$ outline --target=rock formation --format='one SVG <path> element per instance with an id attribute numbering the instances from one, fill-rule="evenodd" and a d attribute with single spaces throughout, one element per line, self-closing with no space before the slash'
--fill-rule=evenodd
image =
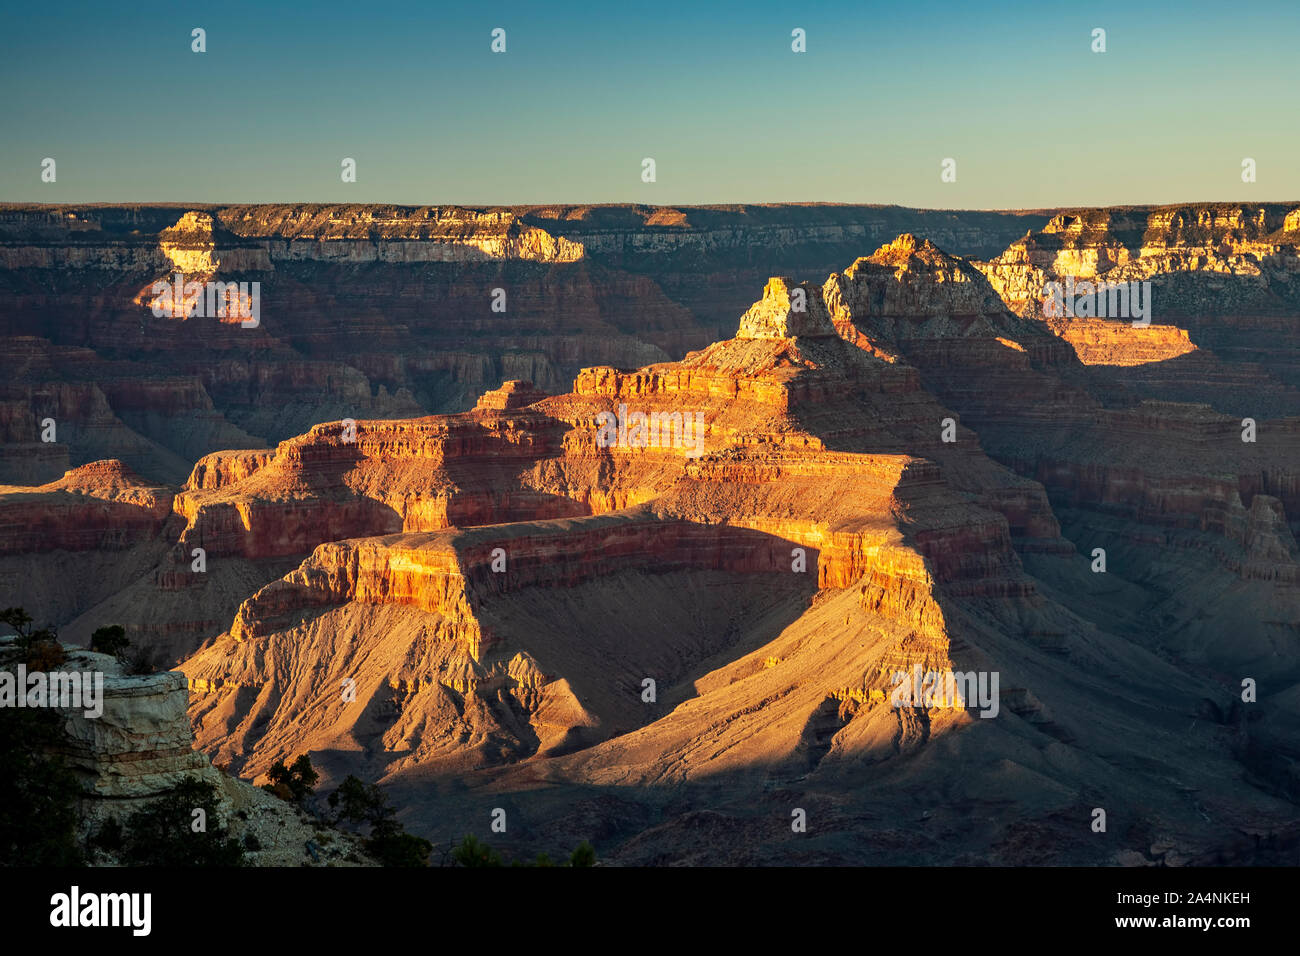
<path id="1" fill-rule="evenodd" d="M 690 781 L 725 781 L 732 809 L 764 779 L 804 779 L 833 792 L 870 766 L 889 778 L 891 761 L 960 739 L 993 754 L 1026 732 L 1039 741 L 1010 772 L 1046 819 L 1068 812 L 1092 784 L 1052 766 L 1045 754 L 1064 744 L 1143 807 L 1152 807 L 1154 781 L 1123 782 L 1103 768 L 1131 765 L 1113 746 L 1132 715 L 1097 704 L 1115 681 L 1171 719 L 1201 678 L 1164 664 L 1127 635 L 1134 624 L 1095 614 L 1063 589 L 1097 595 L 1086 560 L 1062 534 L 1050 500 L 1066 476 L 1098 473 L 1079 453 L 1057 461 L 1045 487 L 995 462 L 965 428 L 945 443 L 940 423 L 957 415 L 925 390 L 960 401 L 996 435 L 1022 434 L 1022 447 L 1046 449 L 1049 422 L 1064 446 L 1176 413 L 1149 405 L 1111 412 L 1087 396 L 1087 370 L 1049 329 L 1010 314 L 976 269 L 906 236 L 818 288 L 772 278 L 731 341 L 636 371 L 584 369 L 570 394 L 543 398 L 519 385 L 487 398 L 468 415 L 410 423 L 358 422 L 355 455 L 329 425 L 222 491 L 231 508 L 256 516 L 269 468 L 283 467 L 275 487 L 311 487 L 337 466 L 353 496 L 385 501 L 402 526 L 398 533 L 322 542 L 299 568 L 245 601 L 228 632 L 188 661 L 199 743 L 249 773 L 309 743 L 334 763 L 384 777 L 408 802 L 412 821 L 450 813 L 462 828 L 473 825 L 465 800 L 439 797 L 447 774 L 519 801 L 542 781 L 558 796 L 597 787 L 618 810 Z M 1126 491 L 1128 529 L 1191 535 L 1229 572 L 1275 591 L 1292 581 L 1297 558 L 1282 499 L 1193 483 L 1228 460 L 1186 468 L 1146 454 L 1136 481 L 1150 486 L 1148 505 Z M 929 710 L 889 706 L 899 673 L 997 670 L 1006 718 L 986 724 L 972 707 Z M 702 440 L 597 441 L 601 414 L 702 422 Z M 1116 514 L 1110 480 L 1077 496 L 1066 513 Z M 1005 400 L 1038 387 L 1071 413 L 1064 419 Z M 825 849 L 836 859 L 878 859 L 876 850 Z M 463 495 L 476 500 L 472 518 L 447 519 Z M 385 480 L 359 480 L 383 448 Z M 638 694 L 646 677 L 657 682 L 652 707 Z M 518 513 L 522 494 L 535 495 L 536 515 Z M 432 525 L 420 499 L 440 497 Z M 1099 860 L 1081 839 L 1069 852 Z M 1007 465 L 1033 471 L 1008 449 Z M 1243 813 L 1279 814 L 1265 803 Z"/>
<path id="2" fill-rule="evenodd" d="M 486 209 L 302 204 L 249 206 L 0 206 L 0 334 L 10 375 L 0 389 L 0 480 L 42 484 L 75 465 L 116 457 L 151 479 L 180 484 L 195 458 L 231 447 L 270 446 L 325 420 L 404 417 L 469 409 L 480 394 L 510 379 L 528 380 L 553 393 L 566 390 L 579 368 L 597 365 L 632 367 L 677 357 L 727 334 L 763 279 L 787 267 L 824 273 L 866 244 L 893 236 L 905 220 L 923 221 L 934 238 L 963 253 L 990 256 L 1047 216 L 1034 214 L 930 213 L 886 207 L 786 206 L 696 208 L 686 212 L 638 207 L 529 207 Z M 183 293 L 162 303 L 152 289 L 180 274 L 185 282 L 260 283 L 259 327 L 247 328 L 230 316 L 181 315 L 194 301 Z M 58 442 L 42 443 L 40 422 L 49 417 L 58 422 Z"/>
<path id="3" fill-rule="evenodd" d="M 81 361 L 62 341 L 9 338 L 5 347 L 29 356 L 5 410 L 26 475 L 61 463 L 63 480 L 0 489 L 0 554 L 47 563 L 26 595 L 79 637 L 108 622 L 184 664 L 197 746 L 247 778 L 306 750 L 334 783 L 350 772 L 390 787 L 411 829 L 439 838 L 480 831 L 494 806 L 524 822 L 505 843 L 525 853 L 589 839 L 613 862 L 1134 862 L 1164 846 L 1197 863 L 1252 859 L 1237 830 L 1285 835 L 1294 810 L 1286 777 L 1300 611 L 1300 396 L 1289 357 L 1263 340 L 1293 334 L 1296 213 L 1285 206 L 1197 207 L 1046 214 L 999 256 L 1006 219 L 917 214 L 913 230 L 875 235 L 897 212 L 810 207 L 680 210 L 561 207 L 503 210 L 294 207 L 111 211 L 92 222 L 18 218 L 28 262 L 71 234 L 90 246 L 133 221 L 155 230 L 159 254 L 131 253 L 132 296 L 175 267 L 224 278 L 258 275 L 285 295 L 287 331 L 163 316 L 157 328 L 223 357 L 152 381 L 136 365 L 91 386 L 61 371 Z M 60 403 L 82 448 L 124 444 L 127 462 L 181 460 L 178 420 L 207 422 L 189 441 L 188 480 L 137 479 L 124 463 L 43 457 L 27 404 Z M 1038 296 L 1049 281 L 1152 281 L 1152 324 L 1042 314 Z M 898 703 L 899 689 L 928 672 L 999 676 L 942 707 Z M 731 310 L 731 337 L 709 329 L 732 286 L 783 241 L 791 258 Z M 397 275 L 402 300 L 389 315 L 363 302 Z M 1246 676 L 1270 688 L 1256 711 L 1232 709 Z M 1086 822 L 1094 806 L 1113 807 L 1112 839 L 1095 839 Z M 407 340 L 420 304 L 456 313 Z M 795 806 L 819 820 L 803 842 L 788 826 Z M 80 598 L 58 576 L 103 579 Z M 433 371 L 463 360 L 452 390 Z M 168 401 L 184 393 L 191 404 L 166 422 Z M 507 312 L 491 312 L 491 289 L 506 289 Z M 1190 724 L 1208 699 L 1222 719 Z"/>
<path id="4" fill-rule="evenodd" d="M 78 840 L 83 842 L 110 818 L 122 822 L 188 779 L 214 786 L 220 818 L 209 825 L 227 827 L 232 837 L 242 843 L 249 834 L 257 838 L 247 856 L 250 865 L 280 866 L 373 864 L 351 835 L 329 828 L 327 840 L 320 840 L 324 828 L 281 799 L 215 769 L 207 757 L 194 749 L 194 736 L 187 714 L 188 694 L 186 676 L 176 671 L 130 675 L 115 657 L 64 644 L 66 659 L 53 673 L 93 675 L 99 686 L 91 712 L 80 705 L 56 708 L 63 725 L 57 754 L 72 772 L 85 794 L 78 802 Z M 11 637 L 0 637 L 0 669 L 14 674 L 21 657 Z M 326 845 L 313 861 L 304 848 L 309 839 Z"/>
<path id="5" fill-rule="evenodd" d="M 1078 350 L 1085 363 L 1143 368 L 1109 378 L 1152 398 L 1212 402 L 1240 415 L 1300 415 L 1300 376 L 1294 356 L 1299 343 L 1293 319 L 1300 309 L 1300 209 L 1282 204 L 1203 204 L 1149 208 L 1075 210 L 1054 216 L 1041 231 L 1031 231 L 996 258 L 977 264 L 1014 313 L 1047 323 Z M 1044 316 L 1045 285 L 1065 282 L 1150 283 L 1149 327 L 1134 327 L 1129 319 Z"/>

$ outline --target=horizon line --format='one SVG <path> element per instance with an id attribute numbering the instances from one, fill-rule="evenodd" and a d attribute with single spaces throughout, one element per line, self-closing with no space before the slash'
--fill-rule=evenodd
<path id="1" fill-rule="evenodd" d="M 374 207 L 389 206 L 413 209 L 434 208 L 457 208 L 483 210 L 506 210 L 558 208 L 623 208 L 724 210 L 751 207 L 801 207 L 890 208 L 939 213 L 974 212 L 1030 215 L 1050 211 L 1066 211 L 1080 209 L 1155 209 L 1185 206 L 1229 206 L 1300 205 L 1300 199 L 1284 200 L 1224 200 L 1202 199 L 1169 202 L 1094 204 L 1084 203 L 1021 207 L 940 207 L 912 206 L 896 203 L 828 201 L 824 200 L 792 200 L 695 203 L 651 203 L 631 201 L 609 202 L 562 201 L 505 203 L 455 202 L 430 202 L 416 203 L 387 201 L 311 200 L 220 201 L 206 200 L 136 200 L 114 201 L 88 200 L 43 201 L 39 200 L 0 200 L 0 209 L 20 207 L 184 207 L 188 208 L 254 206 L 353 206 Z"/>

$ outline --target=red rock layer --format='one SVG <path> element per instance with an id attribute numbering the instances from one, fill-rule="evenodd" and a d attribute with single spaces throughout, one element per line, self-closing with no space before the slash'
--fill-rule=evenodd
<path id="1" fill-rule="evenodd" d="M 0 486 L 0 556 L 32 554 L 48 551 L 118 551 L 159 536 L 171 512 L 172 492 L 143 482 L 118 460 L 98 461 L 69 471 L 61 479 L 38 487 Z"/>

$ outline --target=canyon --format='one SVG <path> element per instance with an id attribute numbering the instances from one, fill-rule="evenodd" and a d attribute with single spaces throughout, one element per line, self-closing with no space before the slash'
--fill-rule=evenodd
<path id="1" fill-rule="evenodd" d="M 995 213 L 852 206 L 423 208 L 343 205 L 0 207 L 0 344 L 8 374 L 0 390 L 0 575 L 6 598 L 80 645 L 101 625 L 120 624 L 188 689 L 188 709 L 167 732 L 248 781 L 306 751 L 329 786 L 352 774 L 385 785 L 407 829 L 441 842 L 486 831 L 496 809 L 511 822 L 491 842 L 521 855 L 592 842 L 610 864 L 1206 864 L 1274 862 L 1296 847 L 1300 688 L 1300 204 L 1211 204 Z M 1063 281 L 1150 282 L 1151 323 L 1044 313 L 1042 289 Z M 178 272 L 197 282 L 261 282 L 261 323 L 157 309 L 150 289 Z M 996 673 L 997 717 L 962 707 L 895 706 L 895 673 Z M 601 423 L 630 411 L 654 421 L 702 422 L 699 442 L 602 442 Z"/>

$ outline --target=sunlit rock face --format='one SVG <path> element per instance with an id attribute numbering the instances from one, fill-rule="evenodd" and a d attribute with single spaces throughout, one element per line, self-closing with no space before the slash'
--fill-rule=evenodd
<path id="1" fill-rule="evenodd" d="M 975 263 L 1014 313 L 1045 323 L 1074 346 L 1083 362 L 1110 367 L 1152 366 L 1142 373 L 1111 374 L 1113 382 L 1142 389 L 1151 397 L 1185 400 L 1209 399 L 1234 411 L 1253 395 L 1256 414 L 1298 414 L 1295 390 L 1300 386 L 1295 316 L 1300 315 L 1300 221 L 1295 204 L 1193 204 L 1168 207 L 1076 210 L 1054 216 L 1041 231 L 1031 231 L 996 258 Z M 1054 314 L 1045 289 L 1068 282 L 1146 287 L 1145 315 L 1104 316 L 1091 308 L 1077 316 Z"/>
<path id="2" fill-rule="evenodd" d="M 403 533 L 321 543 L 299 567 L 244 601 L 229 631 L 184 664 L 196 693 L 193 711 L 201 745 L 252 772 L 284 750 L 378 732 L 385 748 L 403 740 L 416 748 L 397 760 L 377 755 L 370 772 L 460 772 L 518 765 L 614 742 L 652 717 L 601 676 L 608 666 L 628 677 L 647 665 L 660 674 L 664 693 L 680 696 L 684 676 L 709 657 L 739 654 L 740 634 L 763 619 L 799 622 L 815 595 L 851 595 L 843 607 L 883 628 L 859 662 L 798 678 L 799 692 L 778 707 L 782 725 L 765 743 L 798 765 L 804 761 L 799 728 L 830 699 L 856 701 L 876 740 L 896 718 L 884 705 L 895 666 L 951 667 L 941 589 L 971 601 L 996 599 L 1029 606 L 1041 601 L 1017 558 L 1005 509 L 1023 531 L 1060 541 L 1040 490 L 986 459 L 973 444 L 945 451 L 934 428 L 947 412 L 921 389 L 915 373 L 840 338 L 815 284 L 773 279 L 740 322 L 738 335 L 674 362 L 629 371 L 587 368 L 569 393 L 546 398 L 521 382 L 488 395 L 467 415 L 401 423 L 362 421 L 350 446 L 334 424 L 282 446 L 273 461 L 215 490 L 231 509 L 257 519 L 260 500 L 284 501 L 329 487 L 385 498 L 406 521 Z M 703 424 L 699 444 L 684 448 L 676 431 L 664 443 L 598 442 L 598 420 L 614 411 Z M 363 628 L 329 667 L 324 683 L 353 680 L 367 703 L 358 710 L 323 696 L 316 682 L 289 678 L 364 619 L 386 623 Z M 684 606 L 668 615 L 685 630 L 664 634 L 650 602 L 676 590 Z M 588 635 L 606 613 L 637 634 L 575 641 L 569 629 Z M 739 629 L 717 626 L 736 606 L 709 596 L 722 587 L 744 598 Z M 444 514 L 474 515 L 425 529 L 431 495 Z M 322 707 L 309 738 L 294 714 Z M 447 730 L 412 741 L 413 728 L 436 726 Z M 374 708 L 380 724 L 361 727 L 355 719 Z M 936 717 L 935 729 L 961 719 L 955 711 Z M 529 495 L 536 513 L 520 513 Z M 281 731 L 258 733 L 267 720 Z"/>
<path id="3" fill-rule="evenodd" d="M 743 315 L 736 337 L 740 339 L 777 339 L 802 337 L 834 337 L 836 333 L 818 289 L 811 283 L 796 284 L 791 278 L 775 277 L 768 280 L 762 299 Z"/>
<path id="4" fill-rule="evenodd" d="M 824 283 L 771 278 L 731 339 L 642 369 L 584 368 L 568 392 L 547 397 L 521 382 L 484 396 L 471 414 L 406 423 L 357 422 L 356 459 L 347 459 L 337 422 L 283 447 L 274 460 L 218 489 L 238 509 L 282 482 L 310 490 L 326 479 L 390 505 L 405 523 L 401 532 L 320 544 L 299 567 L 244 601 L 227 632 L 186 662 L 200 746 L 250 773 L 302 748 L 339 755 L 361 740 L 363 756 L 335 758 L 334 773 L 367 771 L 399 791 L 413 824 L 466 826 L 436 782 L 453 777 L 501 800 L 545 780 L 559 794 L 612 786 L 614 817 L 636 817 L 659 785 L 725 780 L 729 813 L 769 800 L 745 781 L 797 778 L 833 793 L 865 773 L 919 795 L 926 753 L 974 748 L 991 759 L 1024 735 L 1106 765 L 1116 739 L 1149 740 L 1127 706 L 1097 703 L 1115 683 L 1162 712 L 1199 680 L 1134 648 L 1130 584 L 1121 576 L 1163 547 L 1164 573 L 1183 581 L 1222 579 L 1284 608 L 1298 562 L 1290 520 L 1296 444 L 1283 422 L 1259 458 L 1237 458 L 1233 420 L 1204 407 L 1093 395 L 1099 381 L 1050 327 L 1012 314 L 976 268 L 907 235 Z M 1001 683 L 994 700 L 927 709 L 893 705 L 899 686 L 913 674 L 998 672 Z M 1024 753 L 1004 784 L 1031 813 L 1063 813 L 1083 778 Z M 601 415 L 703 416 L 702 446 L 598 440 Z M 1173 813 L 1166 821 L 1193 856 L 1216 841 Z M 603 823 L 626 860 L 643 859 L 644 842 L 610 818 Z M 1118 566 L 1097 577 L 1087 549 L 1105 530 Z M 1219 793 L 1259 820 L 1274 819 L 1280 808 L 1222 788 Z M 1255 652 L 1210 641 L 1195 650 L 1226 662 Z M 1164 804 L 1127 768 L 1119 772 L 1149 808 Z M 1088 844 L 1067 842 L 1056 851 L 1071 859 L 1101 859 Z M 840 860 L 871 858 L 871 845 L 826 851 Z M 660 854 L 682 849 L 672 826 L 660 835 Z M 1247 643 L 1268 639 L 1270 624 L 1258 621 Z M 641 700 L 645 678 L 655 680 L 655 706 Z M 943 421 L 960 422 L 953 441 L 943 440 Z M 336 693 L 345 684 L 359 693 L 351 704 Z M 524 494 L 545 510 L 522 513 Z"/>
<path id="5" fill-rule="evenodd" d="M 1055 215 L 1040 232 L 1030 232 L 998 256 L 979 266 L 1014 311 L 1028 315 L 1038 311 L 1044 282 L 1071 276 L 1081 281 L 1097 278 L 1128 281 L 1176 273 L 1198 273 L 1201 281 L 1186 287 L 1200 295 L 1179 293 L 1167 304 L 1179 313 L 1213 311 L 1216 304 L 1245 303 L 1250 296 L 1266 300 L 1271 286 L 1300 270 L 1297 252 L 1296 208 L 1277 204 L 1255 205 L 1209 204 L 1170 207 L 1081 210 Z"/>
<path id="6" fill-rule="evenodd" d="M 0 389 L 0 481 L 44 482 L 97 458 L 119 458 L 149 479 L 179 484 L 196 458 L 231 448 L 269 447 L 326 420 L 406 417 L 468 410 L 482 394 L 509 380 L 529 381 L 551 395 L 566 391 L 580 368 L 598 366 L 633 368 L 680 357 L 727 335 L 766 277 L 797 267 L 819 277 L 877 241 L 894 235 L 909 216 L 934 226 L 933 237 L 962 252 L 991 256 L 1046 216 L 985 213 L 935 214 L 887 207 L 769 206 L 680 210 L 639 207 L 491 207 L 282 204 L 239 206 L 0 206 L 0 288 L 7 299 L 0 326 L 9 378 Z M 39 441 L 39 422 L 49 415 L 81 440 L 50 446 Z M 257 326 L 246 325 L 254 283 L 259 293 Z"/>
<path id="7" fill-rule="evenodd" d="M 1283 280 L 1294 218 L 1288 209 L 1099 210 L 1039 217 L 994 242 L 1007 219 L 778 207 L 737 210 L 552 207 L 524 210 L 287 206 L 136 211 L 129 223 L 158 248 L 131 278 L 129 296 L 178 266 L 267 283 L 263 327 L 130 313 L 170 366 L 163 376 L 39 335 L 7 340 L 18 371 L 0 409 L 17 449 L 58 474 L 0 494 L 0 574 L 39 568 L 21 600 L 75 641 L 108 622 L 182 665 L 198 749 L 248 778 L 307 751 L 332 785 L 350 773 L 387 785 L 410 828 L 440 840 L 482 831 L 481 806 L 526 809 L 528 825 L 499 842 L 521 853 L 591 838 L 612 862 L 1035 862 L 1122 863 L 1085 825 L 1097 791 L 1114 795 L 1122 821 L 1193 862 L 1251 859 L 1219 817 L 1281 841 L 1295 818 L 1289 803 L 1243 778 L 1278 771 L 1298 723 L 1288 700 L 1300 607 L 1300 405 L 1283 356 L 1265 360 L 1255 334 L 1293 322 Z M 1150 326 L 1084 316 L 1045 317 L 1016 298 L 1034 282 L 1067 277 L 1058 267 L 1157 282 Z M 24 242 L 100 242 L 112 219 L 45 221 L 31 216 Z M 33 401 L 68 420 L 69 449 L 43 459 Z M 791 807 L 810 805 L 830 836 L 813 849 L 784 834 Z M 1235 702 L 1247 675 L 1283 690 L 1254 724 Z M 964 675 L 962 700 L 924 701 L 918 684 L 952 672 Z M 932 807 L 942 840 L 917 830 L 918 806 Z M 1228 309 L 1265 281 L 1257 314 Z M 1177 313 L 1203 289 L 1216 313 Z M 781 838 L 735 839 L 775 819 Z M 1215 811 L 1168 798 L 1171 785 Z M 76 456 L 121 444 L 123 456 Z M 1250 744 L 1221 745 L 1239 727 Z"/>

